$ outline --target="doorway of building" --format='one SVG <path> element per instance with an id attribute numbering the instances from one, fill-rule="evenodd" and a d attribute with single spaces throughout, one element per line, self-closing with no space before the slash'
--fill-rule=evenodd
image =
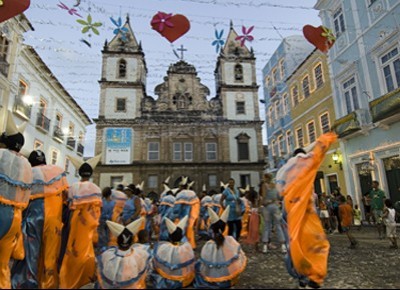
<path id="1" fill-rule="evenodd" d="M 387 181 L 389 194 L 390 198 L 391 199 L 393 203 L 400 200 L 400 157 L 398 156 L 394 156 L 387 158 L 383 159 Z"/>

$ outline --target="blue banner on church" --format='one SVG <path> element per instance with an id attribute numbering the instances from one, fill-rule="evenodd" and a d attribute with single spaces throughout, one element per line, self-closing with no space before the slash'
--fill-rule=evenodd
<path id="1" fill-rule="evenodd" d="M 128 128 L 107 128 L 106 131 L 106 164 L 130 164 L 131 157 L 132 135 L 132 129 Z"/>

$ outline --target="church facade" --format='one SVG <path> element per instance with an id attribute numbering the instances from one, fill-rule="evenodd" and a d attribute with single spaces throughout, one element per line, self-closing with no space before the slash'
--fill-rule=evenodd
<path id="1" fill-rule="evenodd" d="M 258 96 L 254 53 L 246 47 L 241 47 L 239 42 L 234 39 L 238 36 L 232 25 L 225 45 L 218 58 L 215 70 L 216 86 L 216 97 L 209 98 L 210 90 L 201 83 L 194 66 L 182 60 L 170 65 L 162 83 L 155 88 L 156 98 L 146 94 L 146 77 L 147 71 L 144 53 L 134 34 L 127 18 L 125 26 L 129 31 L 123 35 L 117 34 L 111 42 L 105 44 L 102 52 L 103 61 L 100 96 L 99 116 L 96 122 L 96 143 L 95 154 L 103 153 L 101 164 L 96 169 L 94 180 L 100 187 L 111 186 L 121 182 L 138 184 L 144 181 L 144 192 L 159 192 L 163 190 L 162 182 L 170 175 L 169 184 L 171 188 L 177 185 L 183 175 L 194 181 L 194 190 L 199 193 L 205 183 L 207 190 L 213 189 L 219 191 L 221 181 L 226 183 L 230 177 L 234 178 L 237 186 L 245 186 L 249 184 L 257 189 L 265 165 L 262 141 L 262 122 L 259 117 Z"/>

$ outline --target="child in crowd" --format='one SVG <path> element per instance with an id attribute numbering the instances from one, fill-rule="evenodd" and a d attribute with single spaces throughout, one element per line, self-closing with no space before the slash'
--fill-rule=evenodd
<path id="1" fill-rule="evenodd" d="M 346 234 L 350 242 L 350 244 L 349 248 L 352 249 L 356 248 L 356 247 L 358 243 L 351 233 L 351 227 L 353 219 L 353 210 L 351 206 L 347 203 L 347 201 L 346 197 L 342 196 L 340 197 L 339 214 L 339 218 L 341 223 L 342 231 L 342 232 Z"/>
<path id="2" fill-rule="evenodd" d="M 359 205 L 355 205 L 355 207 L 353 211 L 354 219 L 354 227 L 355 225 L 358 229 L 359 231 L 361 228 L 361 224 L 362 226 L 361 219 L 361 211 L 358 206 Z"/>
<path id="3" fill-rule="evenodd" d="M 248 235 L 246 239 L 244 241 L 245 244 L 254 245 L 256 252 L 260 238 L 260 218 L 258 210 L 260 202 L 259 203 L 260 199 L 258 192 L 254 190 L 250 190 L 247 194 L 247 199 L 249 200 L 251 209 L 250 208 L 249 226 Z"/>
<path id="4" fill-rule="evenodd" d="M 389 247 L 392 249 L 398 249 L 397 241 L 396 236 L 396 223 L 395 219 L 396 213 L 392 203 L 390 199 L 386 199 L 384 203 L 385 203 L 385 205 L 383 215 L 383 220 L 386 227 L 386 232 L 387 236 L 392 243 L 393 244 Z"/>

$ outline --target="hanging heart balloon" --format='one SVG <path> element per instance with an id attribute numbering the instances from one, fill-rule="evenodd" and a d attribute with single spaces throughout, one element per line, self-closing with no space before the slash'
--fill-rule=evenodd
<path id="1" fill-rule="evenodd" d="M 188 19 L 184 16 L 179 14 L 172 15 L 172 13 L 168 14 L 163 12 L 159 12 L 152 18 L 151 23 L 152 28 L 158 32 L 170 42 L 172 43 L 179 38 L 188 32 L 190 28 L 190 23 Z"/>
<path id="2" fill-rule="evenodd" d="M 303 34 L 306 39 L 318 49 L 326 54 L 328 51 L 333 45 L 336 39 L 332 31 L 324 26 L 314 27 L 310 25 L 305 25 L 303 28 Z"/>
<path id="3" fill-rule="evenodd" d="M 3 0 L 3 5 L 0 6 L 0 23 L 11 18 L 20 14 L 30 7 L 30 0 Z"/>

